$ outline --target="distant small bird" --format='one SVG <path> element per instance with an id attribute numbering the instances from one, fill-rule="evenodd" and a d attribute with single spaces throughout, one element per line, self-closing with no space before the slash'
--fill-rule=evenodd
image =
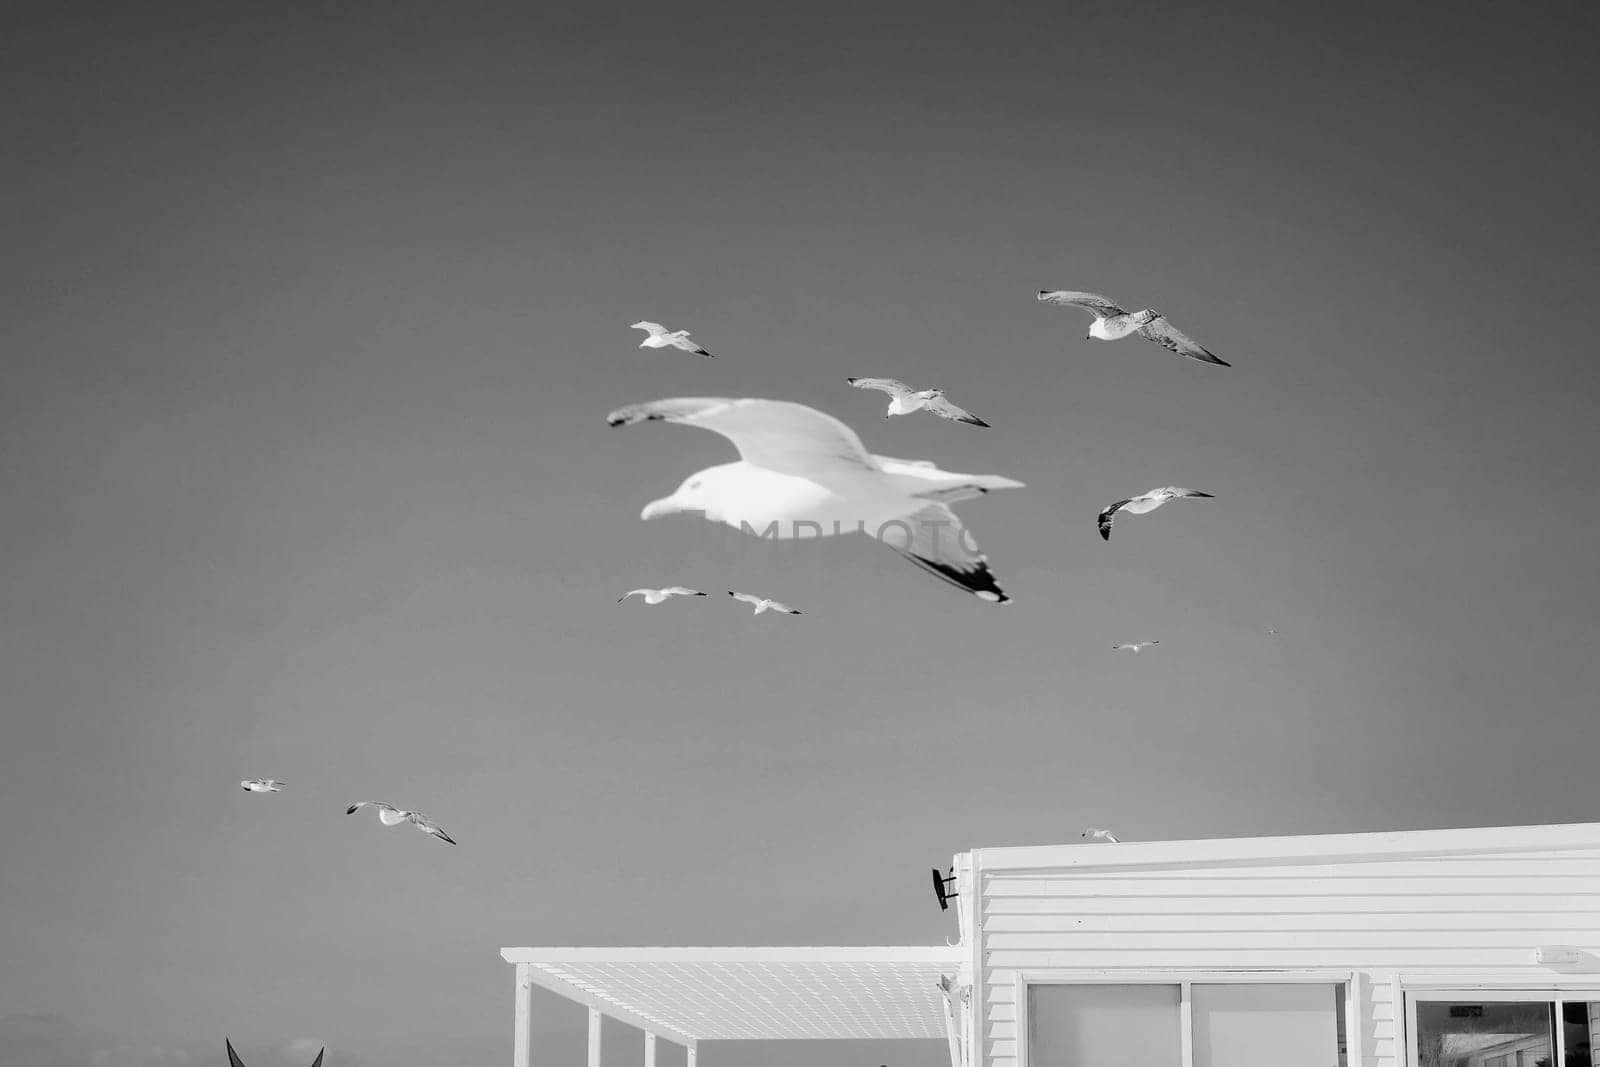
<path id="1" fill-rule="evenodd" d="M 231 1045 L 231 1041 L 225 1038 L 230 1067 L 244 1067 L 244 1065 Z M 321 1067 L 325 1050 L 325 1046 L 318 1054 L 310 1067 Z"/>
<path id="2" fill-rule="evenodd" d="M 884 418 L 925 410 L 944 418 L 987 428 L 988 423 L 966 411 L 948 400 L 941 389 L 931 389 L 916 391 L 898 380 L 887 378 L 850 377 L 845 380 L 856 388 L 877 390 L 890 394 L 892 398 Z"/>
<path id="3" fill-rule="evenodd" d="M 1130 651 L 1136 653 L 1140 652 L 1145 647 L 1149 647 L 1160 643 L 1159 640 L 1152 640 L 1143 642 L 1119 644 L 1112 647 L 1114 651 Z"/>
<path id="4" fill-rule="evenodd" d="M 1231 366 L 1177 329 L 1158 311 L 1148 308 L 1130 314 L 1107 297 L 1093 293 L 1062 290 L 1058 291 L 1039 290 L 1037 300 L 1045 302 L 1089 310 L 1096 317 L 1087 334 L 1088 339 L 1117 340 L 1135 333 L 1176 353 L 1196 360 L 1223 366 Z"/>
<path id="5" fill-rule="evenodd" d="M 441 827 L 422 812 L 403 810 L 382 802 L 362 801 L 351 805 L 347 810 L 347 815 L 352 815 L 364 807 L 372 806 L 377 809 L 380 822 L 385 826 L 394 826 L 404 822 L 409 822 L 420 830 L 443 841 L 452 845 L 458 844 Z"/>
<path id="6" fill-rule="evenodd" d="M 258 793 L 282 791 L 283 781 L 275 779 L 252 778 L 240 781 L 241 787 L 246 791 Z"/>
<path id="7" fill-rule="evenodd" d="M 1177 487 L 1167 487 L 1153 490 L 1135 497 L 1118 501 L 1098 514 L 1098 528 L 1103 539 L 1109 541 L 1114 517 L 1118 511 L 1125 510 L 1133 514 L 1145 514 L 1158 508 L 1168 501 L 1177 498 L 1213 498 L 1213 494 Z"/>
<path id="8" fill-rule="evenodd" d="M 799 611 L 774 600 L 743 593 L 735 592 L 730 590 L 729 595 L 739 601 L 754 605 L 753 615 L 758 615 L 766 611 L 771 610 L 794 615 L 803 614 Z"/>
<path id="9" fill-rule="evenodd" d="M 1265 631 L 1267 635 L 1277 635 L 1278 631 L 1275 629 L 1269 629 Z"/>
<path id="10" fill-rule="evenodd" d="M 634 324 L 629 328 L 645 330 L 648 335 L 641 343 L 639 347 L 657 348 L 672 347 L 704 356 L 711 357 L 711 353 L 690 339 L 689 330 L 668 331 L 662 324 L 646 321 L 641 321 Z"/>
<path id="11" fill-rule="evenodd" d="M 632 590 L 618 599 L 619 603 L 634 595 L 641 595 L 647 604 L 656 605 L 674 596 L 695 597 L 706 597 L 706 593 L 680 586 L 655 589 L 644 588 Z"/>
<path id="12" fill-rule="evenodd" d="M 1088 839 L 1105 842 L 1114 843 L 1118 843 L 1118 839 L 1109 829 L 1095 828 L 1088 828 L 1083 832 L 1082 837 Z"/>

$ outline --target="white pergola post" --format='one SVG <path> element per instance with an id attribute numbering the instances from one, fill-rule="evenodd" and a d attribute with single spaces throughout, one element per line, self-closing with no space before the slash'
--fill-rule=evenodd
<path id="1" fill-rule="evenodd" d="M 644 1067 L 656 1067 L 656 1035 L 652 1032 L 646 1031 L 644 1035 Z"/>
<path id="2" fill-rule="evenodd" d="M 588 1067 L 601 1067 L 602 1029 L 602 1014 L 598 1009 L 590 1007 L 588 1011 L 588 1050 L 587 1063 Z"/>
<path id="3" fill-rule="evenodd" d="M 697 1046 L 691 1045 L 686 1048 L 686 1067 L 696 1067 L 697 1055 Z"/>
<path id="4" fill-rule="evenodd" d="M 513 1067 L 530 1067 L 531 1021 L 531 964 L 520 963 L 515 966 L 514 1003 Z"/>
<path id="5" fill-rule="evenodd" d="M 956 1004 L 956 989 L 953 979 L 948 992 L 941 991 L 944 1004 L 944 1018 L 948 1049 L 952 1067 L 964 1067 L 960 1038 L 958 1034 L 958 1028 Z"/>

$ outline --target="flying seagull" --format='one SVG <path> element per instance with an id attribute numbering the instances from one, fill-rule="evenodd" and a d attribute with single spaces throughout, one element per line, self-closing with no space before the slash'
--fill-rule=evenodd
<path id="1" fill-rule="evenodd" d="M 1095 828 L 1090 828 L 1085 830 L 1081 836 L 1084 838 L 1099 841 L 1113 843 L 1118 843 L 1118 839 L 1109 829 Z"/>
<path id="2" fill-rule="evenodd" d="M 394 826 L 404 822 L 409 822 L 420 830 L 452 845 L 457 844 L 441 827 L 422 812 L 402 810 L 383 802 L 362 801 L 351 805 L 347 810 L 347 815 L 352 815 L 364 807 L 371 806 L 376 807 L 381 824 L 385 826 Z"/>
<path id="3" fill-rule="evenodd" d="M 1142 337 L 1178 354 L 1200 361 L 1223 366 L 1231 366 L 1177 329 L 1158 311 L 1149 308 L 1130 313 L 1100 294 L 1063 290 L 1055 291 L 1039 290 L 1038 300 L 1059 305 L 1078 307 L 1091 312 L 1096 317 L 1087 334 L 1088 339 L 1117 340 L 1137 332 Z"/>
<path id="4" fill-rule="evenodd" d="M 240 781 L 241 787 L 247 791 L 256 793 L 275 792 L 281 792 L 284 781 L 268 778 L 269 779 L 254 778 Z"/>
<path id="5" fill-rule="evenodd" d="M 697 597 L 706 597 L 706 593 L 680 586 L 674 586 L 657 589 L 642 588 L 633 590 L 618 599 L 619 603 L 634 595 L 642 595 L 647 605 L 657 605 L 674 596 Z"/>
<path id="6" fill-rule="evenodd" d="M 1168 501 L 1177 498 L 1212 498 L 1213 494 L 1177 487 L 1164 487 L 1130 498 L 1118 501 L 1098 514 L 1098 527 L 1103 540 L 1109 540 L 1115 515 L 1120 511 L 1125 510 L 1133 514 L 1145 514 L 1158 508 Z"/>
<path id="7" fill-rule="evenodd" d="M 646 321 L 641 321 L 634 324 L 629 328 L 644 330 L 648 335 L 641 343 L 639 347 L 657 348 L 674 347 L 697 354 L 709 357 L 713 355 L 690 339 L 688 330 L 668 331 L 662 324 Z"/>
<path id="8" fill-rule="evenodd" d="M 673 398 L 632 405 L 613 411 L 606 420 L 613 426 L 659 420 L 703 427 L 729 438 L 737 446 L 741 460 L 710 467 L 688 477 L 672 494 L 647 505 L 640 514 L 643 520 L 688 510 L 757 536 L 784 539 L 862 532 L 888 544 L 915 564 L 989 602 L 1005 603 L 1009 599 L 995 582 L 986 561 L 949 505 L 1000 488 L 1020 487 L 1023 483 L 1002 476 L 961 474 L 940 470 L 930 462 L 895 459 L 868 453 L 855 433 L 838 419 L 798 403 L 761 399 Z"/>
<path id="9" fill-rule="evenodd" d="M 799 616 L 802 612 L 769 598 L 765 598 L 729 590 L 729 595 L 739 601 L 754 605 L 753 615 L 758 615 L 766 611 L 771 610 Z"/>
<path id="10" fill-rule="evenodd" d="M 1154 640 L 1150 641 L 1119 644 L 1113 647 L 1113 651 L 1130 651 L 1136 653 L 1140 652 L 1143 648 L 1159 644 L 1159 640 Z"/>
<path id="11" fill-rule="evenodd" d="M 244 1065 L 231 1045 L 231 1041 L 225 1038 L 225 1043 L 228 1055 L 230 1067 L 244 1067 Z M 325 1050 L 325 1046 L 318 1054 L 310 1067 L 321 1067 Z"/>
<path id="12" fill-rule="evenodd" d="M 944 418 L 984 427 L 989 424 L 949 401 L 940 388 L 915 391 L 896 379 L 851 377 L 846 379 L 849 384 L 857 388 L 878 390 L 892 395 L 884 418 L 911 413 L 920 410 L 927 410 Z"/>

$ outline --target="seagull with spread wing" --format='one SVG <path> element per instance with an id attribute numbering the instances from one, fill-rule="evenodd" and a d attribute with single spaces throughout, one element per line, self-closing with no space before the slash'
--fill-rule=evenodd
<path id="1" fill-rule="evenodd" d="M 362 801 L 351 805 L 347 810 L 347 815 L 352 815 L 365 807 L 371 806 L 377 809 L 380 822 L 388 828 L 407 821 L 420 830 L 453 846 L 457 843 L 441 827 L 422 812 L 403 810 L 382 802 Z"/>
<path id="2" fill-rule="evenodd" d="M 618 603 L 636 595 L 642 596 L 647 605 L 657 605 L 672 597 L 704 597 L 709 595 L 703 592 L 680 586 L 675 586 L 657 589 L 643 588 L 630 591 L 618 599 Z"/>
<path id="3" fill-rule="evenodd" d="M 711 467 L 689 476 L 671 495 L 649 503 L 640 514 L 645 520 L 680 512 L 693 512 L 757 536 L 784 539 L 863 532 L 887 544 L 930 573 L 985 600 L 1002 604 L 1009 599 L 995 582 L 985 556 L 978 550 L 950 505 L 1002 488 L 1020 487 L 1023 483 L 1000 476 L 946 472 L 925 461 L 911 461 L 870 454 L 850 427 L 824 413 L 797 403 L 761 399 L 673 398 L 632 405 L 613 411 L 606 420 L 612 427 L 656 420 L 702 427 L 727 437 L 738 448 L 740 460 Z"/>
<path id="4" fill-rule="evenodd" d="M 1136 653 L 1140 652 L 1143 648 L 1152 646 L 1160 643 L 1158 639 L 1152 641 L 1125 643 L 1113 646 L 1113 651 L 1130 651 Z"/>
<path id="5" fill-rule="evenodd" d="M 686 351 L 708 357 L 713 355 L 691 339 L 688 330 L 668 331 L 662 324 L 646 321 L 633 323 L 630 328 L 644 330 L 648 335 L 641 343 L 639 347 L 655 348 L 674 347 Z"/>
<path id="6" fill-rule="evenodd" d="M 1134 514 L 1145 514 L 1158 508 L 1168 501 L 1177 498 L 1212 498 L 1213 494 L 1177 487 L 1164 487 L 1130 498 L 1118 501 L 1098 514 L 1098 527 L 1103 540 L 1109 540 L 1115 515 L 1121 510 Z"/>
<path id="7" fill-rule="evenodd" d="M 1096 318 L 1089 328 L 1088 339 L 1117 340 L 1135 333 L 1175 353 L 1200 361 L 1223 366 L 1232 366 L 1177 329 L 1158 311 L 1149 308 L 1130 313 L 1106 297 L 1099 294 L 1064 290 L 1053 291 L 1039 290 L 1038 301 L 1080 308 L 1091 312 Z"/>
<path id="8" fill-rule="evenodd" d="M 243 789 L 250 792 L 259 793 L 280 792 L 285 783 L 281 780 L 271 779 L 254 778 L 243 780 L 239 783 Z"/>
<path id="9" fill-rule="evenodd" d="M 766 598 L 730 590 L 728 594 L 736 600 L 754 605 L 753 615 L 759 615 L 766 611 L 770 610 L 793 615 L 799 615 L 803 613 L 771 598 Z"/>
<path id="10" fill-rule="evenodd" d="M 948 400 L 939 388 L 916 391 L 896 379 L 880 378 L 850 377 L 845 380 L 856 388 L 877 390 L 890 394 L 891 398 L 884 418 L 911 413 L 920 410 L 926 410 L 943 418 L 983 427 L 991 425 Z"/>

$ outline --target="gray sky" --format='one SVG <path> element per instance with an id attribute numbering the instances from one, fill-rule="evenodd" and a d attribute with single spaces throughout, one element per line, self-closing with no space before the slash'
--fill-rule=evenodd
<path id="1" fill-rule="evenodd" d="M 747 4 L 662 18 L 384 5 L 368 11 L 36 12 L 5 27 L 4 387 L 0 399 L 0 1016 L 33 1011 L 164 1048 L 328 1042 L 330 1063 L 502 1062 L 509 1055 L 510 979 L 502 944 L 933 944 L 955 931 L 933 904 L 926 868 L 969 846 L 1070 841 L 1088 824 L 1140 839 L 1594 820 L 1597 397 L 1594 6 L 1458 5 L 1444 23 L 1420 10 L 1362 18 L 1336 5 L 1229 5 L 1229 14 L 1119 1 L 977 17 L 750 14 Z M 859 537 L 780 548 L 686 517 L 641 524 L 639 507 L 734 452 L 716 435 L 670 426 L 605 427 L 614 406 L 669 395 L 765 396 L 809 402 L 854 424 L 872 450 L 1029 483 L 960 506 L 1015 604 L 997 609 L 955 592 Z M 1160 309 L 1235 367 L 1205 367 L 1138 342 L 1086 342 L 1087 316 L 1034 302 L 1037 288 L 1087 288 Z M 883 423 L 881 397 L 847 388 L 849 374 L 942 386 L 993 430 L 914 416 Z M 808 614 L 756 619 L 727 600 L 616 605 L 629 587 L 680 583 L 784 598 Z M 457 849 L 341 811 L 366 797 L 424 808 L 461 842 Z M 1216 494 L 1124 520 L 1103 544 L 1093 518 L 1109 502 L 1170 483 Z M 640 317 L 690 328 L 718 359 L 636 349 Z M 539 1041 L 576 1056 L 582 1013 L 541 997 Z M 839 1063 L 939 1063 L 935 1043 L 908 1050 L 844 1049 Z M 287 778 L 283 795 L 244 795 L 238 779 Z"/>

